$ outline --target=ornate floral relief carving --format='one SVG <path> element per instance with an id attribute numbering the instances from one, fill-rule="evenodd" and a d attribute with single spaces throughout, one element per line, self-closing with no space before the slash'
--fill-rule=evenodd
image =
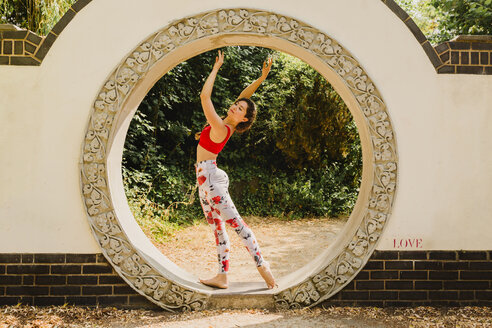
<path id="1" fill-rule="evenodd" d="M 373 148 L 374 180 L 359 227 L 349 243 L 344 248 L 326 267 L 297 285 L 273 296 L 277 306 L 283 308 L 294 308 L 314 305 L 333 295 L 344 287 L 361 269 L 371 254 L 389 216 L 395 193 L 397 173 L 397 156 L 393 130 L 383 101 L 377 89 L 356 59 L 334 40 L 320 31 L 294 19 L 269 12 L 246 9 L 229 9 L 209 12 L 183 19 L 164 28 L 142 42 L 114 71 L 101 89 L 94 103 L 83 146 L 81 175 L 82 181 L 82 191 L 91 227 L 103 251 L 115 269 L 133 288 L 153 302 L 168 310 L 181 309 L 205 309 L 209 295 L 186 288 L 168 280 L 141 257 L 128 240 L 115 215 L 107 183 L 106 158 L 109 138 L 122 105 L 138 81 L 143 78 L 150 69 L 168 53 L 183 45 L 205 37 L 238 33 L 269 36 L 283 39 L 316 55 L 338 75 L 353 95 L 364 115 L 366 127 L 369 132 Z"/>
<path id="2" fill-rule="evenodd" d="M 319 300 L 321 296 L 318 288 L 316 288 L 314 282 L 308 280 L 295 287 L 289 289 L 281 293 L 282 297 L 276 296 L 276 302 L 278 307 L 282 309 L 293 309 L 306 307 Z"/>
<path id="3" fill-rule="evenodd" d="M 155 303 L 168 310 L 182 309 L 191 310 L 199 310 L 204 308 L 207 298 L 200 294 L 180 287 L 164 278 L 150 266 L 134 251 L 132 246 L 128 241 L 117 221 L 113 212 L 111 211 L 90 218 L 92 228 L 96 236 L 107 257 L 116 270 L 125 280 L 138 289 L 141 294 L 150 298 Z"/>

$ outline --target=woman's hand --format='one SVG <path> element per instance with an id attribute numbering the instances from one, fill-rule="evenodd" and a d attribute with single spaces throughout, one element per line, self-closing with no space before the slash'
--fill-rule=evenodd
<path id="1" fill-rule="evenodd" d="M 216 58 L 215 63 L 213 67 L 213 71 L 214 70 L 218 71 L 222 65 L 224 60 L 224 54 L 223 52 L 219 50 L 218 52 L 218 56 Z"/>
<path id="2" fill-rule="evenodd" d="M 266 79 L 271 69 L 273 63 L 273 59 L 271 57 L 267 57 L 269 58 L 263 63 L 262 72 L 261 78 Z"/>
<path id="3" fill-rule="evenodd" d="M 243 90 L 237 99 L 244 98 L 250 98 L 254 93 L 263 81 L 265 80 L 269 73 L 271 69 L 273 62 L 273 60 L 270 56 L 268 59 L 264 61 L 262 68 L 262 73 L 261 77 L 260 77 Z"/>

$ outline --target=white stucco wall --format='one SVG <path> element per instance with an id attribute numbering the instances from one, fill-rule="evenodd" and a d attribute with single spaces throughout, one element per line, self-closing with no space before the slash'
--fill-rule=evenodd
<path id="1" fill-rule="evenodd" d="M 317 28 L 341 43 L 362 65 L 381 93 L 390 113 L 398 145 L 399 167 L 398 188 L 392 214 L 377 249 L 394 249 L 395 240 L 420 240 L 420 249 L 456 250 L 461 249 L 492 250 L 492 187 L 492 134 L 488 126 L 492 121 L 492 76 L 464 75 L 438 75 L 421 47 L 406 26 L 379 0 L 312 0 L 299 7 L 299 1 L 271 0 L 229 0 L 226 7 L 242 7 L 262 9 L 297 18 Z M 32 252 L 93 253 L 101 252 L 90 230 L 82 200 L 79 179 L 79 163 L 82 144 L 92 104 L 108 75 L 130 51 L 149 35 L 176 20 L 186 16 L 223 7 L 225 2 L 217 0 L 186 0 L 173 2 L 154 0 L 93 0 L 73 20 L 59 36 L 40 67 L 22 67 L 0 66 L 0 252 Z"/>

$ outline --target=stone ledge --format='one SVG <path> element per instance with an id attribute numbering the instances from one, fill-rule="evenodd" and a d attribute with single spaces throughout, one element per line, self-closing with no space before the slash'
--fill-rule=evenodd
<path id="1" fill-rule="evenodd" d="M 449 41 L 454 42 L 475 42 L 492 43 L 492 35 L 460 35 Z"/>
<path id="2" fill-rule="evenodd" d="M 16 31 L 23 30 L 15 25 L 9 24 L 0 24 L 0 31 Z"/>

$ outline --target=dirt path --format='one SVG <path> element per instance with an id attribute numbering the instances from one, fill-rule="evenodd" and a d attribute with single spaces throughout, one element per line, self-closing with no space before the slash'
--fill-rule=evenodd
<path id="1" fill-rule="evenodd" d="M 5 306 L 0 308 L 0 328 L 14 327 L 46 328 L 65 327 L 80 328 L 84 327 L 143 328 L 231 328 L 239 327 L 260 328 L 318 328 L 322 327 L 357 328 L 371 328 L 376 327 L 395 328 L 412 327 L 417 328 L 442 327 L 479 328 L 492 327 L 492 307 L 441 308 L 429 307 L 406 308 L 336 307 L 283 311 L 271 311 L 256 309 L 226 310 L 207 310 L 198 312 L 172 313 L 161 311 L 137 310 L 127 310 L 111 308 L 88 308 L 65 306 L 53 307 Z"/>
<path id="2" fill-rule="evenodd" d="M 290 221 L 273 218 L 245 217 L 244 219 L 254 232 L 261 248 L 264 258 L 270 262 L 273 273 L 276 277 L 280 277 L 299 269 L 315 258 L 321 250 L 329 246 L 334 240 L 337 234 L 344 226 L 346 220 L 325 218 L 315 219 L 303 219 Z M 196 276 L 203 277 L 214 275 L 217 271 L 217 259 L 214 234 L 206 222 L 187 228 L 177 233 L 174 239 L 162 244 L 154 243 L 160 251 L 176 264 Z M 231 243 L 230 270 L 229 275 L 230 281 L 262 281 L 250 256 L 235 232 L 228 227 L 228 232 Z"/>

